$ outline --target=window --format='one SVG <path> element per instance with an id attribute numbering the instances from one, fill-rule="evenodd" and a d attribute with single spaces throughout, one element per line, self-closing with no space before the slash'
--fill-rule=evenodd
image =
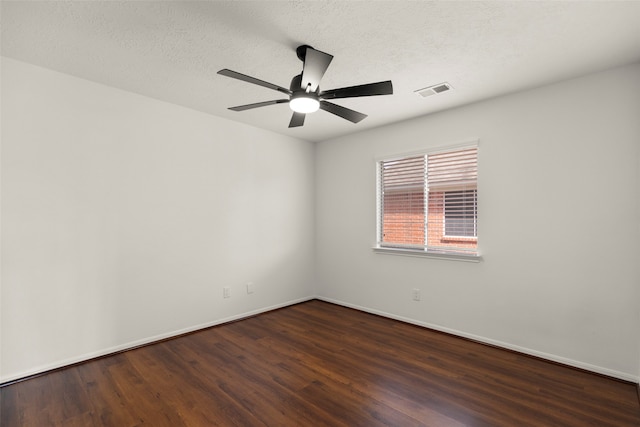
<path id="1" fill-rule="evenodd" d="M 440 254 L 456 254 L 477 255 L 477 203 L 478 199 L 477 186 L 477 145 L 474 145 L 378 161 L 378 248 L 393 248 Z"/>
<path id="2" fill-rule="evenodd" d="M 444 196 L 445 203 L 444 210 L 444 228 L 446 237 L 477 237 L 477 189 L 472 190 L 467 190 L 445 191 Z"/>

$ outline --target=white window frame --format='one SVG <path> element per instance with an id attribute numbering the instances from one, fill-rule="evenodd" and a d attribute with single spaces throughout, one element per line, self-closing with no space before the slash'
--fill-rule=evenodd
<path id="1" fill-rule="evenodd" d="M 385 162 L 423 155 L 427 155 L 445 151 L 452 151 L 469 147 L 474 147 L 478 148 L 478 168 L 479 166 L 479 140 L 469 140 L 455 144 L 451 144 L 435 147 L 425 150 L 409 152 L 375 158 L 376 172 L 376 245 L 372 248 L 375 253 L 381 254 L 432 258 L 459 261 L 474 262 L 478 262 L 482 260 L 479 244 L 474 252 L 464 253 L 453 253 L 445 251 L 437 251 L 432 248 L 428 249 L 426 245 L 423 247 L 404 247 L 389 245 L 382 245 L 382 206 L 381 181 L 382 175 L 381 166 L 381 162 Z M 425 179 L 425 223 L 427 222 L 428 216 L 428 196 L 427 179 Z M 476 232 L 476 237 L 465 236 L 459 238 L 473 240 L 479 243 L 477 228 L 477 218 L 479 209 L 476 206 L 476 220 L 474 225 Z M 425 242 L 427 242 L 428 234 L 428 224 L 425 225 Z M 445 236 L 448 238 L 456 238 L 460 236 Z M 478 190 L 478 177 L 475 190 Z M 442 225 L 444 228 L 444 219 Z"/>

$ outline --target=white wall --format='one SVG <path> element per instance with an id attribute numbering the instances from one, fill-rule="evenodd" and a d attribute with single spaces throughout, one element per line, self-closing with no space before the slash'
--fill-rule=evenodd
<path id="1" fill-rule="evenodd" d="M 640 148 L 640 65 L 608 71 L 320 143 L 316 146 L 317 264 L 317 293 L 325 299 L 453 332 L 637 382 L 639 372 L 640 288 L 639 168 Z M 371 249 L 375 242 L 375 158 L 464 141 L 471 138 L 479 138 L 479 244 L 484 260 L 478 264 L 453 261 L 375 254 Z M 411 288 L 422 289 L 422 302 L 411 301 Z"/>
<path id="2" fill-rule="evenodd" d="M 314 145 L 9 59 L 2 58 L 2 224 L 1 353 L 0 382 L 171 334 L 311 297 L 314 293 Z M 244 284 L 253 280 L 256 293 L 247 296 Z M 231 299 L 222 299 L 222 286 L 231 286 Z"/>

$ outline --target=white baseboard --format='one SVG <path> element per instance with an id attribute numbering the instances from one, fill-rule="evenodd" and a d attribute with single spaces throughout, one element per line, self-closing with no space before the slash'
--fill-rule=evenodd
<path id="1" fill-rule="evenodd" d="M 83 354 L 79 356 L 57 361 L 53 363 L 39 366 L 35 368 L 28 370 L 11 374 L 5 377 L 0 378 L 0 384 L 8 383 L 46 372 L 107 355 L 116 353 L 177 336 L 203 329 L 237 320 L 284 307 L 315 299 L 315 295 L 306 297 L 258 309 L 205 323 L 134 341 L 93 352 Z"/>
<path id="2" fill-rule="evenodd" d="M 462 337 L 483 343 L 507 349 L 559 363 L 626 381 L 640 384 L 640 377 L 622 372 L 570 359 L 564 357 L 535 350 L 480 336 L 432 324 L 370 308 L 357 305 L 317 295 L 317 299 L 343 306 L 393 319 Z"/>

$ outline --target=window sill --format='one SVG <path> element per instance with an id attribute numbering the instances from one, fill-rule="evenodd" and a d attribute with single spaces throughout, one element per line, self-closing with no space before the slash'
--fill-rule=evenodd
<path id="1" fill-rule="evenodd" d="M 439 240 L 443 243 L 477 243 L 477 238 L 475 237 L 462 237 L 448 236 L 444 236 Z"/>
<path id="2" fill-rule="evenodd" d="M 396 248 L 376 246 L 372 248 L 375 253 L 389 255 L 407 256 L 440 259 L 456 261 L 471 262 L 476 263 L 482 261 L 482 257 L 477 254 L 458 254 L 437 252 L 420 249 Z"/>

